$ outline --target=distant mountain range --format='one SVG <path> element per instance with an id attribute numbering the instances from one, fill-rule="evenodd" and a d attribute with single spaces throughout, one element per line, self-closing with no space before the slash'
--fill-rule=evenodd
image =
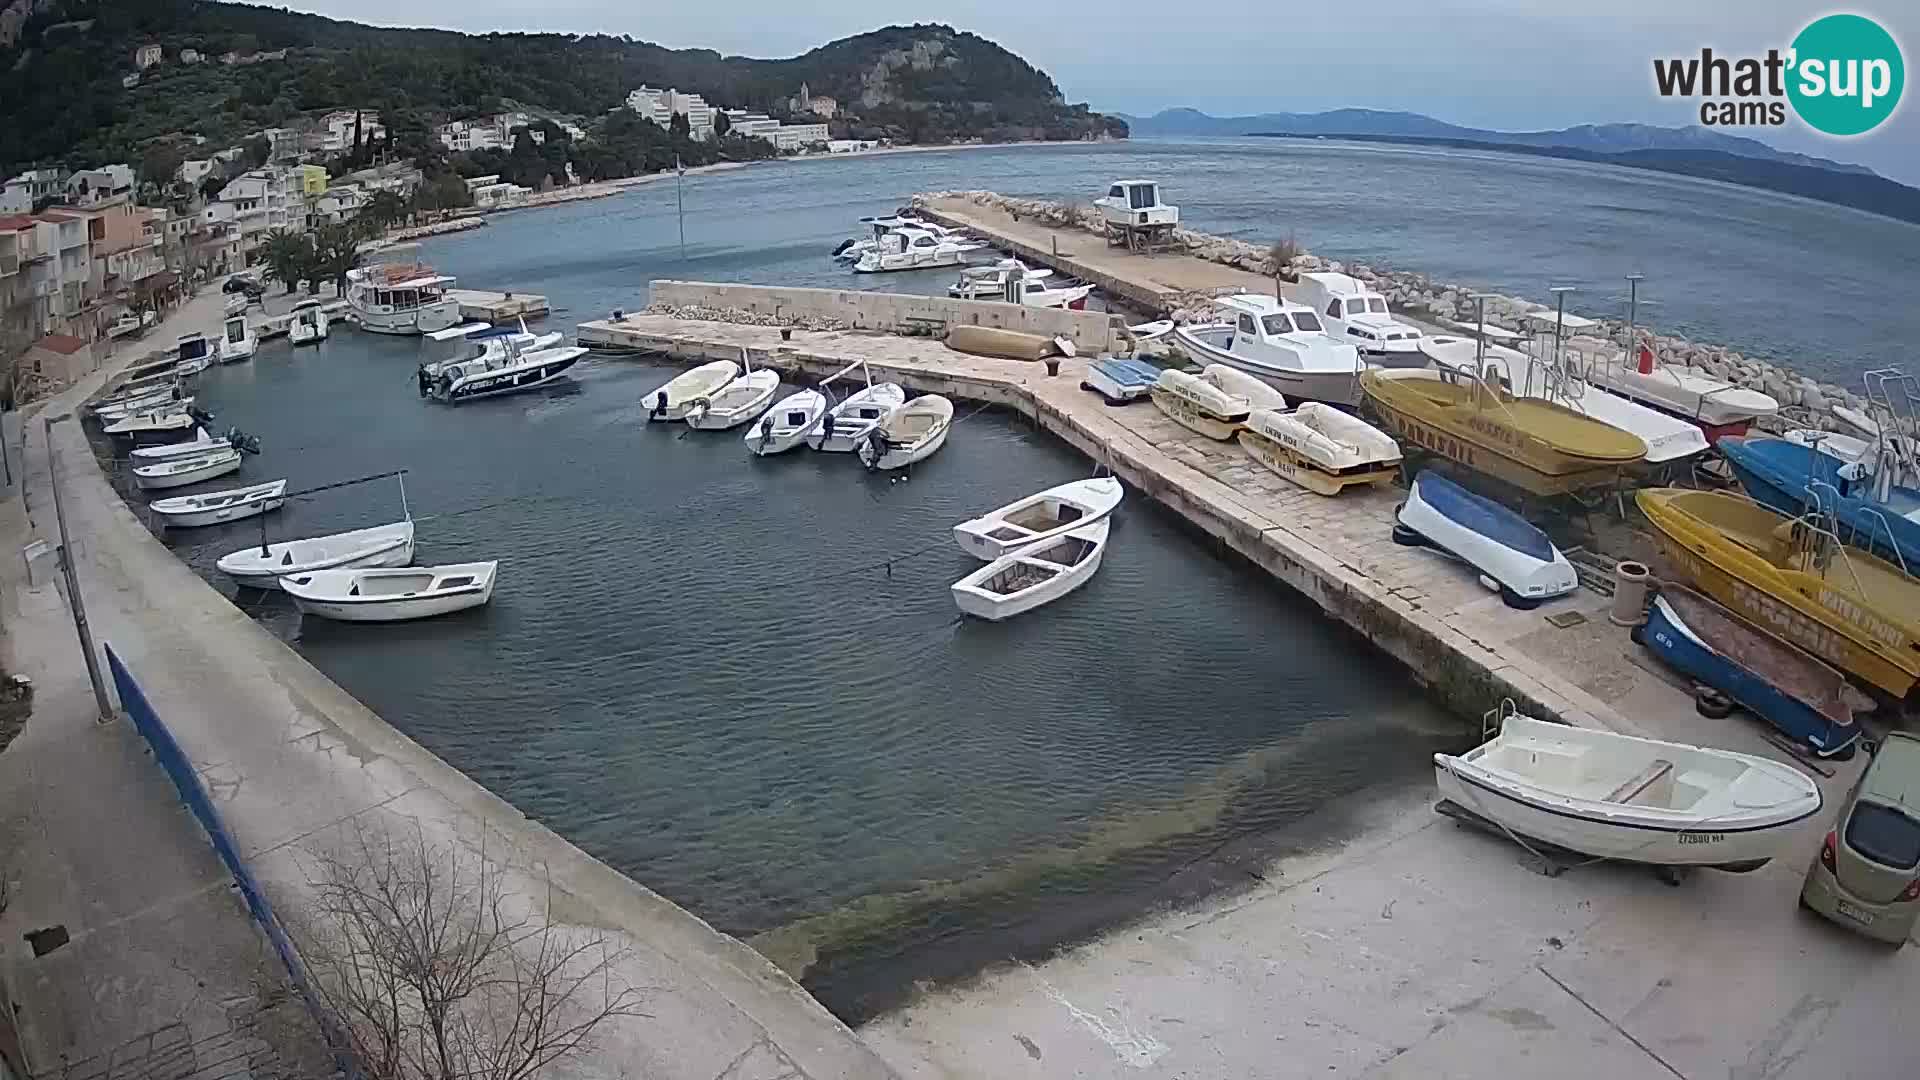
<path id="1" fill-rule="evenodd" d="M 1271 113 L 1248 116 L 1216 117 L 1190 108 L 1175 108 L 1147 117 L 1122 116 L 1135 136 L 1199 135 L 1218 136 L 1265 134 L 1351 136 L 1460 140 L 1481 144 L 1570 149 L 1595 154 L 1624 154 L 1645 151 L 1715 152 L 1771 162 L 1867 176 L 1878 175 L 1864 166 L 1778 150 L 1755 139 L 1724 134 L 1704 127 L 1677 128 L 1627 123 L 1585 125 L 1550 131 L 1506 132 L 1455 125 L 1416 113 L 1362 109 L 1342 109 L 1316 113 Z"/>

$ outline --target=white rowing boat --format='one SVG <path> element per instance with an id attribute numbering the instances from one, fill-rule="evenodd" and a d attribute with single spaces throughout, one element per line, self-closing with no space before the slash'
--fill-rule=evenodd
<path id="1" fill-rule="evenodd" d="M 690 403 L 684 417 L 689 427 L 699 430 L 726 430 L 750 421 L 767 409 L 779 387 L 780 377 L 776 371 L 764 369 L 747 372 L 709 397 L 695 400 Z"/>
<path id="2" fill-rule="evenodd" d="M 1013 617 L 1063 597 L 1087 582 L 1100 566 L 1110 529 L 1110 518 L 1100 518 L 1093 523 L 1048 540 L 1023 547 L 976 570 L 951 586 L 952 595 L 961 612 L 994 622 Z"/>
<path id="3" fill-rule="evenodd" d="M 287 480 L 282 479 L 247 487 L 157 500 L 149 504 L 149 512 L 167 527 L 193 527 L 224 523 L 252 517 L 282 507 Z"/>
<path id="4" fill-rule="evenodd" d="M 825 415 L 828 405 L 826 396 L 818 390 L 809 389 L 796 392 L 781 400 L 745 433 L 744 442 L 753 454 L 764 456 L 782 453 L 802 445 Z"/>
<path id="5" fill-rule="evenodd" d="M 137 485 L 144 490 L 166 489 L 190 485 L 238 471 L 241 466 L 241 453 L 231 446 L 205 450 L 199 454 L 174 457 L 151 463 L 135 465 L 132 472 Z"/>
<path id="6" fill-rule="evenodd" d="M 954 537 L 964 552 L 984 561 L 996 560 L 1020 548 L 1046 541 L 1109 516 L 1123 500 L 1124 490 L 1118 479 L 1108 476 L 1070 482 L 1015 501 L 954 527 Z"/>
<path id="7" fill-rule="evenodd" d="M 696 401 L 710 398 L 738 377 L 741 369 L 738 364 L 728 360 L 719 360 L 693 368 L 676 376 L 642 396 L 648 421 L 682 420 Z"/>
<path id="8" fill-rule="evenodd" d="M 883 421 L 906 401 L 904 388 L 895 383 L 880 383 L 867 386 L 828 409 L 819 426 L 807 436 L 807 443 L 813 449 L 826 452 L 851 452 Z"/>
<path id="9" fill-rule="evenodd" d="M 954 406 L 948 398 L 929 394 L 912 400 L 892 411 L 857 447 L 858 457 L 869 468 L 883 471 L 904 468 L 927 458 L 943 446 L 954 421 Z"/>
<path id="10" fill-rule="evenodd" d="M 498 561 L 411 568 L 361 568 L 322 570 L 280 578 L 280 585 L 303 614 L 350 622 L 393 622 L 432 617 L 482 606 L 490 601 L 497 573 Z"/>
<path id="11" fill-rule="evenodd" d="M 408 566 L 414 555 L 415 524 L 410 520 L 396 523 L 323 536 L 252 546 L 222 556 L 215 565 L 239 584 L 266 590 L 279 589 L 279 577 L 333 569 Z"/>

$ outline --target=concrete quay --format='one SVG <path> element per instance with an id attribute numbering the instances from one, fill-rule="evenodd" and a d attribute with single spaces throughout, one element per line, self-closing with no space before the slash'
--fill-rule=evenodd
<path id="1" fill-rule="evenodd" d="M 548 297 L 536 294 L 464 289 L 449 289 L 448 295 L 459 302 L 463 319 L 503 324 L 519 318 L 534 319 L 546 316 L 550 310 Z"/>

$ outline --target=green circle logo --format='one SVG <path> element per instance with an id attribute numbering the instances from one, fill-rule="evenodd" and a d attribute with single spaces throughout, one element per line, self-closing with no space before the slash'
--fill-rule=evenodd
<path id="1" fill-rule="evenodd" d="M 1835 14 L 1820 18 L 1803 29 L 1792 42 L 1788 96 L 1797 114 L 1811 127 L 1828 135 L 1851 136 L 1866 133 L 1885 121 L 1897 107 L 1904 85 L 1904 65 L 1901 51 L 1891 34 L 1871 19 L 1851 14 Z"/>

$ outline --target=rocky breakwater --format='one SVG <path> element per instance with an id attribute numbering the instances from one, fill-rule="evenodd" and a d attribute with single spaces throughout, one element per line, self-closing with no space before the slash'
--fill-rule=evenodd
<path id="1" fill-rule="evenodd" d="M 1480 317 L 1476 296 L 1484 295 L 1484 318 L 1489 325 L 1524 334 L 1539 328 L 1530 324 L 1530 315 L 1553 310 L 1546 304 L 1520 297 L 1482 294 L 1468 286 L 1436 280 L 1424 273 L 1345 263 L 1313 254 L 1289 238 L 1265 244 L 1179 228 L 1172 239 L 1187 256 L 1288 282 L 1297 282 L 1300 273 L 1324 271 L 1349 275 L 1381 292 L 1398 313 L 1438 329 L 1457 332 Z M 1783 407 L 1782 415 L 1762 425 L 1776 430 L 1797 427 L 1852 431 L 1832 410 L 1838 405 L 1862 410 L 1865 401 L 1855 390 L 1814 380 L 1778 363 L 1744 354 L 1727 346 L 1697 342 L 1675 335 L 1653 334 L 1641 329 L 1637 334 L 1661 363 L 1684 367 L 1773 396 Z M 928 192 L 914 197 L 916 207 L 939 200 L 958 199 L 1052 227 L 1076 229 L 1104 236 L 1104 222 L 1093 205 L 1011 197 L 988 190 Z M 1575 339 L 1571 347 L 1596 359 L 1618 358 L 1629 338 L 1624 319 L 1603 319 L 1597 336 Z M 1189 294 L 1175 304 L 1170 316 L 1181 323 L 1213 318 L 1206 294 Z"/>

